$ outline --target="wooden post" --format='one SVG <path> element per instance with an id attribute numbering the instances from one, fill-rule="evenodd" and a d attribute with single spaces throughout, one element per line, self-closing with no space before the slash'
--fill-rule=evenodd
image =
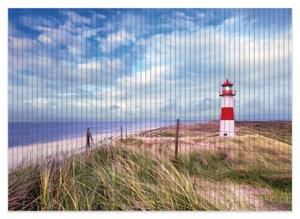
<path id="1" fill-rule="evenodd" d="M 176 129 L 175 144 L 175 157 L 177 160 L 178 154 L 178 150 L 179 136 L 179 119 L 177 119 L 176 124 Z"/>
<path id="2" fill-rule="evenodd" d="M 90 128 L 87 128 L 86 139 L 86 147 L 88 150 L 91 146 L 91 143 L 95 144 L 94 143 L 93 138 L 91 132 L 90 133 Z"/>
<path id="3" fill-rule="evenodd" d="M 121 142 L 123 139 L 123 126 L 121 126 Z"/>
<path id="4" fill-rule="evenodd" d="M 86 148 L 89 149 L 90 147 L 90 130 L 91 129 L 87 128 L 86 139 Z"/>

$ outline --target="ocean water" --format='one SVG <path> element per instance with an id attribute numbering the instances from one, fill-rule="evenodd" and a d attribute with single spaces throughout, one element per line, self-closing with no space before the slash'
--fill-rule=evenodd
<path id="1" fill-rule="evenodd" d="M 128 134 L 129 133 L 137 132 L 148 129 L 152 129 L 175 124 L 175 121 L 104 121 L 98 122 L 93 121 L 89 122 L 9 122 L 8 127 L 8 139 L 9 147 L 21 146 L 26 145 L 39 143 L 43 143 L 77 137 L 85 136 L 87 127 L 89 127 L 92 134 L 97 134 L 104 133 L 108 135 L 113 135 L 120 134 L 121 126 L 123 126 L 124 134 L 126 129 Z"/>

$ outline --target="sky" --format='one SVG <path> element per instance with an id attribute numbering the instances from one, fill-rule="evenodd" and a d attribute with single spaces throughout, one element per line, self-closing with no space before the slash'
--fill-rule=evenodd
<path id="1" fill-rule="evenodd" d="M 227 78 L 233 83 L 236 91 L 235 102 L 235 116 L 237 120 L 292 120 L 292 9 L 9 9 L 8 60 L 8 73 L 9 121 L 67 121 L 108 120 L 172 120 L 178 118 L 185 120 L 206 121 L 219 119 L 220 111 L 220 86 Z"/>

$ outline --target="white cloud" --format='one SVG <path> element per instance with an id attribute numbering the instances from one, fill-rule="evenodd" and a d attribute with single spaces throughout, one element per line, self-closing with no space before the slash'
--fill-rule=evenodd
<path id="1" fill-rule="evenodd" d="M 52 43 L 52 38 L 49 36 L 45 34 L 42 34 L 38 36 L 38 41 L 42 42 L 43 43 L 48 44 Z"/>
<path id="2" fill-rule="evenodd" d="M 144 71 L 137 71 L 129 76 L 128 76 L 124 78 L 119 78 L 118 82 L 120 82 L 124 85 L 133 86 L 141 86 L 148 85 L 152 83 L 154 84 L 163 79 L 162 76 L 166 75 L 167 69 L 165 66 L 152 66 L 151 68 Z"/>
<path id="3" fill-rule="evenodd" d="M 88 62 L 78 64 L 77 66 L 79 71 L 83 72 L 96 71 L 99 73 L 99 72 L 103 72 L 107 73 L 108 72 L 112 73 L 113 72 L 121 69 L 123 64 L 123 62 L 121 58 L 103 58 L 98 60 L 96 59 L 89 60 Z"/>
<path id="4" fill-rule="evenodd" d="M 91 24 L 91 18 L 79 15 L 79 14 L 71 10 L 67 10 L 62 12 L 63 14 L 67 15 L 68 19 L 69 20 L 73 23 L 76 24 L 74 23 L 82 24 L 86 25 Z"/>
<path id="5" fill-rule="evenodd" d="M 50 99 L 42 97 L 38 97 L 36 98 L 25 100 L 23 100 L 23 103 L 31 105 L 36 108 L 39 109 L 41 109 L 46 108 L 50 106 L 52 101 Z"/>
<path id="6" fill-rule="evenodd" d="M 113 51 L 117 48 L 122 45 L 127 45 L 132 42 L 133 44 L 136 40 L 136 39 L 134 35 L 129 33 L 124 30 L 119 30 L 119 31 L 107 35 L 104 39 L 100 39 L 101 45 L 101 51 L 105 53 L 109 53 Z"/>
<path id="7" fill-rule="evenodd" d="M 230 17 L 224 20 L 223 24 L 225 27 L 228 26 L 232 26 L 237 23 L 237 19 L 239 19 L 235 16 L 231 16 L 233 17 Z"/>
<path id="8" fill-rule="evenodd" d="M 149 34 L 154 27 L 148 28 L 147 37 L 141 37 L 128 31 L 133 23 L 127 22 L 127 29 L 114 23 L 105 23 L 118 28 L 113 32 L 109 31 L 106 37 L 99 38 L 99 33 L 107 27 L 93 28 L 87 26 L 93 21 L 86 17 L 80 18 L 78 14 L 67 13 L 68 20 L 64 23 L 55 27 L 45 23 L 36 27 L 42 33 L 36 38 L 17 37 L 10 33 L 9 40 L 9 60 L 10 76 L 18 78 L 14 81 L 10 81 L 9 92 L 12 108 L 22 108 L 24 113 L 28 110 L 52 109 L 54 105 L 64 113 L 64 109 L 73 110 L 84 114 L 85 110 L 89 110 L 94 113 L 95 117 L 104 117 L 108 115 L 115 119 L 119 116 L 136 118 L 140 116 L 149 117 L 169 116 L 173 118 L 183 116 L 199 116 L 203 119 L 217 115 L 218 107 L 211 108 L 209 101 L 202 101 L 209 97 L 213 100 L 213 104 L 217 105 L 219 86 L 228 75 L 234 81 L 239 93 L 236 97 L 239 102 L 239 115 L 243 115 L 243 110 L 247 109 L 253 100 L 260 106 L 261 111 L 276 111 L 272 105 L 263 106 L 265 96 L 256 95 L 266 91 L 274 103 L 280 99 L 290 100 L 287 84 L 290 79 L 291 69 L 287 69 L 292 57 L 292 47 L 287 48 L 287 43 L 291 38 L 291 32 L 281 33 L 271 32 L 270 39 L 266 32 L 254 36 L 253 32 L 244 34 L 243 30 L 250 30 L 254 27 L 251 21 L 246 23 L 244 17 L 229 17 L 218 26 L 211 26 L 199 25 L 183 13 L 178 15 L 186 21 L 175 23 L 170 32 L 155 34 Z M 101 43 L 101 52 L 106 52 L 105 56 L 98 54 L 98 58 L 88 56 L 88 40 L 91 36 L 95 38 Z M 276 96 L 274 83 L 266 85 L 266 81 L 278 80 L 284 91 Z M 127 54 L 109 54 L 124 45 L 130 45 L 127 50 Z M 256 96 L 249 97 L 249 91 L 244 86 L 255 88 Z M 238 23 L 241 28 L 241 32 L 233 32 L 233 26 Z M 200 108 L 205 107 L 205 115 L 199 115 Z M 59 46 L 67 48 L 61 52 L 54 46 Z M 197 20 L 207 15 L 199 13 Z M 22 98 L 26 100 L 23 104 L 18 102 Z M 102 115 L 96 113 L 103 109 Z M 42 51 L 40 45 L 46 45 Z M 11 82 L 24 83 L 16 85 Z M 101 15 L 98 19 L 106 19 Z M 82 21 L 82 25 L 75 25 Z M 136 21 L 140 19 L 135 15 Z M 168 115 L 162 114 L 167 111 Z"/>
<path id="9" fill-rule="evenodd" d="M 198 13 L 195 15 L 199 18 L 203 18 L 207 16 L 206 15 L 205 13 L 200 13 L 202 12 Z"/>

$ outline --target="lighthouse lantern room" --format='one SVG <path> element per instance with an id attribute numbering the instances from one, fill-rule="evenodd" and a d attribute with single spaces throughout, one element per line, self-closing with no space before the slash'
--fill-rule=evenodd
<path id="1" fill-rule="evenodd" d="M 234 137 L 235 133 L 234 112 L 233 96 L 235 96 L 235 91 L 232 89 L 233 85 L 227 78 L 226 80 L 222 85 L 222 90 L 220 95 L 221 99 L 221 105 L 220 126 L 220 136 L 223 137 Z"/>

